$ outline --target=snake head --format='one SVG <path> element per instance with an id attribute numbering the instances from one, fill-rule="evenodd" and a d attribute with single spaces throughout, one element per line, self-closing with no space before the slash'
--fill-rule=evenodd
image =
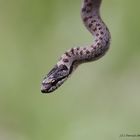
<path id="1" fill-rule="evenodd" d="M 63 82 L 67 79 L 69 75 L 69 71 L 67 67 L 68 66 L 63 65 L 59 65 L 59 66 L 56 65 L 48 74 L 44 79 L 42 83 L 41 90 L 42 93 L 48 93 L 52 92 L 56 89 L 63 84 Z"/>

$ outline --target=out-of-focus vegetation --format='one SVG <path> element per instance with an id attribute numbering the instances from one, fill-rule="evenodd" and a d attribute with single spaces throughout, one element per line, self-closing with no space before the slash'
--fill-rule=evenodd
<path id="1" fill-rule="evenodd" d="M 80 10 L 81 0 L 5 0 L 0 0 L 0 140 L 86 140 L 118 140 L 121 134 L 136 134 L 140 133 L 139 129 L 140 125 L 140 61 L 140 15 L 139 0 L 103 0 L 102 7 L 102 16 L 109 28 L 112 35 L 112 40 L 109 52 L 101 59 L 95 62 L 86 64 L 80 66 L 66 83 L 54 93 L 47 95 L 40 94 L 40 85 L 43 77 L 53 66 L 63 52 L 69 48 L 80 45 L 89 44 L 93 38 L 84 26 L 80 18 Z"/>

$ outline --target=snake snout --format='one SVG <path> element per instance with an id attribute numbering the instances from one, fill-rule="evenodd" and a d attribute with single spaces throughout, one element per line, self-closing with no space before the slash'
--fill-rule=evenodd
<path id="1" fill-rule="evenodd" d="M 41 90 L 42 93 L 49 93 L 50 91 L 50 87 L 51 89 L 52 85 L 48 83 L 42 83 Z"/>

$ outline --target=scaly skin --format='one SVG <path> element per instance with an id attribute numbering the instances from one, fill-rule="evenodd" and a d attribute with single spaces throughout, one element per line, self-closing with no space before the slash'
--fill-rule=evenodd
<path id="1" fill-rule="evenodd" d="M 42 93 L 48 93 L 52 92 L 63 84 L 63 83 L 73 72 L 77 67 L 80 64 L 86 62 L 94 61 L 102 57 L 107 51 L 109 47 L 110 43 L 110 34 L 108 29 L 104 22 L 102 20 L 100 16 L 100 9 L 101 1 L 103 0 L 84 0 L 81 11 L 81 16 L 84 24 L 89 31 L 94 37 L 95 39 L 92 45 L 87 46 L 83 47 L 78 47 L 72 48 L 64 53 L 61 57 L 60 59 L 54 67 L 44 79 L 42 83 L 41 90 Z"/>

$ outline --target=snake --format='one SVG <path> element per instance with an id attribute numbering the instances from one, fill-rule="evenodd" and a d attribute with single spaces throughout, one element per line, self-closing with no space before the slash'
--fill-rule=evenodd
<path id="1" fill-rule="evenodd" d="M 81 13 L 81 17 L 84 24 L 87 29 L 93 36 L 93 43 L 90 45 L 83 46 L 79 47 L 74 47 L 68 50 L 62 55 L 57 63 L 51 70 L 44 78 L 41 85 L 41 92 L 44 93 L 50 93 L 54 91 L 63 84 L 79 65 L 86 62 L 91 62 L 97 60 L 103 56 L 105 55 L 109 48 L 110 44 L 111 36 L 110 32 L 108 28 L 102 19 L 100 13 L 100 9 L 102 1 L 103 0 L 83 0 L 82 2 Z"/>

